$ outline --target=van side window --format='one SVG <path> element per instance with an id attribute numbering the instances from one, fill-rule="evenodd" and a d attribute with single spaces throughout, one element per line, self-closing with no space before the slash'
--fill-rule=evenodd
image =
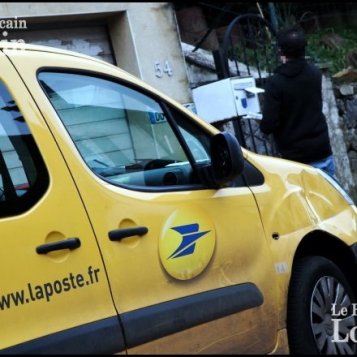
<path id="1" fill-rule="evenodd" d="M 27 210 L 35 204 L 47 189 L 49 181 L 49 177 L 39 151 L 24 119 L 17 106 L 4 84 L 0 81 L 0 218 L 19 214 Z"/>
<path id="2" fill-rule="evenodd" d="M 207 142 L 201 143 L 196 134 L 189 126 L 185 127 L 177 123 L 176 132 L 159 101 L 144 93 L 119 83 L 89 75 L 73 73 L 60 73 L 44 71 L 38 74 L 39 81 L 85 162 L 98 176 L 113 184 L 139 190 L 163 190 L 178 189 L 179 186 L 196 185 L 199 181 L 191 164 L 209 160 Z"/>

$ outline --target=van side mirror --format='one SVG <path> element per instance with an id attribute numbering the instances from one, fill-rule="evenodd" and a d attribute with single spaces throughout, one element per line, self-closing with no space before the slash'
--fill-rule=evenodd
<path id="1" fill-rule="evenodd" d="M 244 159 L 242 150 L 238 141 L 233 135 L 227 132 L 221 132 L 212 137 L 211 142 L 211 159 L 212 171 L 215 181 L 219 186 L 223 186 L 227 183 L 231 181 L 243 172 L 244 166 Z"/>
<path id="2" fill-rule="evenodd" d="M 200 168 L 200 175 L 208 186 L 214 188 L 220 188 L 225 186 L 244 171 L 244 158 L 242 150 L 238 141 L 233 135 L 227 132 L 220 132 L 212 137 L 210 150 L 211 158 L 211 162 L 209 166 Z"/>

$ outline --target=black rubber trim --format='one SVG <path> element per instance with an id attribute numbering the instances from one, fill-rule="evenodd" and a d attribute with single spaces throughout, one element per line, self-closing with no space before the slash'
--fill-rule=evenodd
<path id="1" fill-rule="evenodd" d="M 356 265 L 357 263 L 357 243 L 353 243 L 350 247 L 350 249 L 354 258 L 354 261 Z"/>
<path id="2" fill-rule="evenodd" d="M 1 350 L 0 355 L 15 354 L 113 354 L 118 352 L 125 351 L 125 347 L 124 340 L 117 316 L 91 323 L 56 333 L 42 337 L 7 348 Z"/>
<path id="3" fill-rule="evenodd" d="M 125 333 L 128 348 L 134 347 L 170 334 L 181 331 L 200 324 L 227 316 L 241 311 L 260 306 L 263 302 L 263 296 L 259 289 L 252 283 L 241 284 L 217 289 L 170 301 L 121 314 L 122 321 Z"/>
<path id="4" fill-rule="evenodd" d="M 245 164 L 243 173 L 245 181 L 247 186 L 259 186 L 264 184 L 265 180 L 263 174 L 254 166 L 247 160 L 245 160 Z"/>
<path id="5" fill-rule="evenodd" d="M 128 348 L 136 346 L 203 323 L 211 321 L 252 308 L 260 306 L 264 301 L 262 293 L 252 282 L 226 287 L 181 298 L 121 314 L 123 324 L 125 331 Z M 117 316 L 105 319 L 42 337 L 1 350 L 0 355 L 13 354 L 112 354 L 125 351 L 124 337 L 120 328 Z"/>

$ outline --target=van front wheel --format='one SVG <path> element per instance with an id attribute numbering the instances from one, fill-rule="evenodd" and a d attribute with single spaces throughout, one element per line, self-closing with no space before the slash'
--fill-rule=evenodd
<path id="1" fill-rule="evenodd" d="M 309 256 L 298 260 L 294 266 L 289 287 L 287 317 L 287 324 L 290 354 L 356 354 L 356 347 L 357 331 L 353 329 L 356 325 L 357 317 L 353 309 L 355 300 L 353 292 L 347 280 L 339 268 L 332 261 L 320 256 Z"/>

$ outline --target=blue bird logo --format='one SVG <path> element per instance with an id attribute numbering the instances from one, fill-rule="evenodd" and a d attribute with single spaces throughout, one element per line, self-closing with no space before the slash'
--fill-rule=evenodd
<path id="1" fill-rule="evenodd" d="M 180 257 L 188 255 L 193 254 L 196 245 L 196 241 L 201 238 L 205 235 L 211 231 L 205 231 L 199 232 L 199 224 L 195 223 L 193 224 L 184 225 L 180 226 L 172 227 L 170 228 L 182 235 L 182 241 L 178 248 L 170 255 L 167 259 Z"/>

